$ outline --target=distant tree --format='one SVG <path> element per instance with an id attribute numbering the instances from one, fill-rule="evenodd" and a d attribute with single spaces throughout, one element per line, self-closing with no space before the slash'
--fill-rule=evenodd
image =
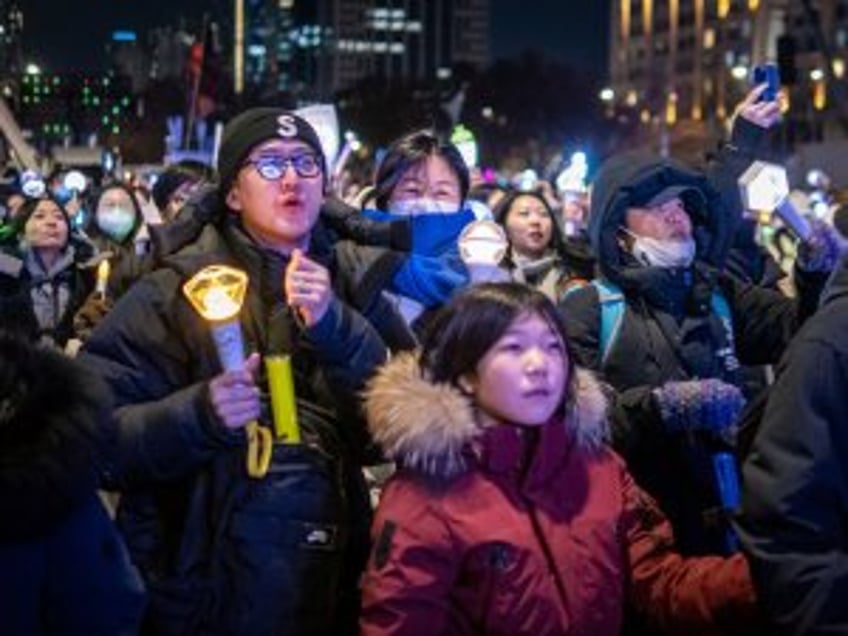
<path id="1" fill-rule="evenodd" d="M 525 51 L 518 59 L 500 60 L 470 84 L 463 119 L 477 134 L 481 147 L 481 158 L 486 163 L 498 165 L 505 162 L 514 167 L 522 162 L 542 167 L 551 153 L 560 151 L 567 145 L 600 145 L 606 133 L 597 97 L 600 81 L 567 65 L 548 59 L 534 51 Z"/>

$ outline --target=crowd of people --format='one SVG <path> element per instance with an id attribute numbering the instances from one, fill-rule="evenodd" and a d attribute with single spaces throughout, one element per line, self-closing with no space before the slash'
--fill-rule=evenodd
<path id="1" fill-rule="evenodd" d="M 367 636 L 454 634 L 518 635 L 831 634 L 848 631 L 846 481 L 840 464 L 846 352 L 840 332 L 848 249 L 835 225 L 815 220 L 787 270 L 757 239 L 757 227 L 736 186 L 781 118 L 778 104 L 759 100 L 760 86 L 739 105 L 728 141 L 704 168 L 642 153 L 620 152 L 599 166 L 588 194 L 484 183 L 453 145 L 431 130 L 412 131 L 388 146 L 369 183 L 341 198 L 314 126 L 294 112 L 272 107 L 248 109 L 225 124 L 215 169 L 186 162 L 163 169 L 151 191 L 113 178 L 70 189 L 61 175 L 7 196 L 0 233 L 0 504 L 8 511 L 0 539 L 0 633 L 25 636 L 64 634 Z"/>

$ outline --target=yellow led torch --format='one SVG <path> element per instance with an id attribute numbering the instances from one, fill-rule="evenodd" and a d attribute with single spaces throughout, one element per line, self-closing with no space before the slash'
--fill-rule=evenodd
<path id="1" fill-rule="evenodd" d="M 193 307 L 210 325 L 220 362 L 226 371 L 241 369 L 244 364 L 244 350 L 239 317 L 248 283 L 248 276 L 244 271 L 223 265 L 213 265 L 202 270 L 184 284 L 183 291 Z M 269 469 L 273 446 L 272 433 L 254 420 L 245 427 L 247 438 L 247 454 L 246 463 L 248 476 L 255 478 L 263 478 Z"/>

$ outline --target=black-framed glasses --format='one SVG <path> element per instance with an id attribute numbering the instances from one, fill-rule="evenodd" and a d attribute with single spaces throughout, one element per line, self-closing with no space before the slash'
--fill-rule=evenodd
<path id="1" fill-rule="evenodd" d="M 253 159 L 249 159 L 244 163 L 253 165 L 261 177 L 266 180 L 272 181 L 280 179 L 285 173 L 287 166 L 291 165 L 297 175 L 302 178 L 315 178 L 321 173 L 321 165 L 316 155 L 312 153 L 303 153 L 288 157 L 280 155 L 261 155 Z"/>

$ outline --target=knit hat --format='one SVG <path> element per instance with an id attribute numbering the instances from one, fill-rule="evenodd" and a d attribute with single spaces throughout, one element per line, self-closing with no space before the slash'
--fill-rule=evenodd
<path id="1" fill-rule="evenodd" d="M 261 107 L 247 110 L 229 121 L 224 128 L 218 156 L 217 168 L 219 175 L 221 192 L 227 192 L 248 155 L 255 146 L 272 139 L 298 140 L 307 144 L 313 149 L 321 166 L 322 174 L 326 175 L 326 167 L 322 147 L 316 131 L 305 119 L 285 109 L 272 107 Z"/>

